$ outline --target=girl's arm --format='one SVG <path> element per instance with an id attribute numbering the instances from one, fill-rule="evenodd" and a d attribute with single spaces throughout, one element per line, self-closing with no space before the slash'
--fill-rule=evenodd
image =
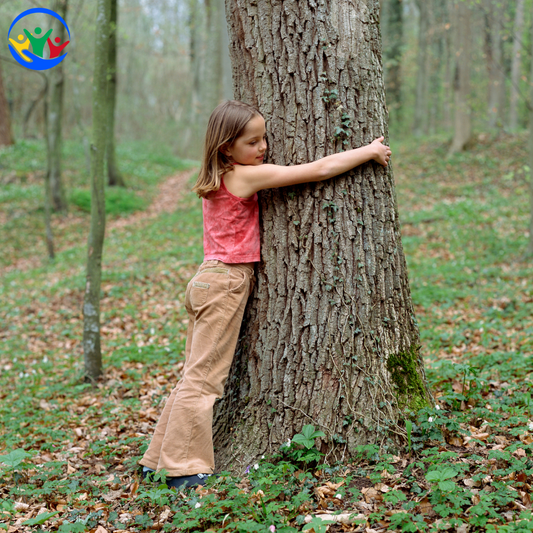
<path id="1" fill-rule="evenodd" d="M 391 154 L 390 148 L 382 144 L 384 137 L 380 137 L 367 146 L 327 156 L 311 163 L 291 166 L 283 166 L 268 164 L 253 166 L 242 166 L 238 168 L 239 172 L 235 172 L 235 179 L 239 180 L 239 185 L 249 191 L 249 196 L 260 190 L 271 188 L 275 188 L 304 183 L 320 181 L 336 176 L 373 159 L 386 167 Z"/>

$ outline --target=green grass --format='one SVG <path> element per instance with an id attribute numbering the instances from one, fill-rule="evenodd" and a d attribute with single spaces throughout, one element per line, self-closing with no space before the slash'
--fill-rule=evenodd
<path id="1" fill-rule="evenodd" d="M 191 192 L 185 195 L 178 210 L 109 231 L 105 242 L 102 287 L 102 313 L 105 377 L 95 391 L 82 383 L 81 321 L 88 215 L 80 209 L 64 219 L 54 214 L 58 255 L 53 263 L 44 256 L 42 196 L 43 145 L 26 141 L 0 154 L 2 233 L 0 335 L 0 454 L 23 448 L 29 455 L 0 468 L 0 524 L 12 525 L 29 511 L 15 509 L 15 502 L 27 503 L 34 511 L 26 530 L 94 531 L 100 524 L 108 530 L 146 531 L 165 515 L 163 530 L 218 531 L 295 532 L 307 527 L 305 517 L 326 510 L 365 514 L 363 527 L 396 531 L 437 531 L 444 528 L 478 531 L 533 531 L 533 519 L 528 500 L 533 478 L 533 387 L 530 377 L 533 366 L 533 262 L 524 258 L 528 217 L 525 136 L 480 141 L 470 152 L 446 158 L 447 140 L 437 136 L 424 143 L 409 138 L 392 147 L 403 242 L 428 379 L 439 406 L 421 409 L 412 421 L 409 448 L 386 453 L 373 446 L 359 447 L 353 465 L 316 465 L 320 453 L 308 438 L 304 447 L 295 443 L 258 462 L 241 481 L 225 475 L 214 484 L 210 494 L 191 493 L 184 497 L 149 484 L 135 485 L 135 465 L 146 446 L 159 409 L 179 376 L 185 343 L 186 317 L 182 304 L 184 288 L 203 256 L 201 203 Z M 179 161 L 167 151 L 146 150 L 141 143 L 118 147 L 119 166 L 126 176 L 129 198 L 141 198 L 147 205 L 154 197 L 158 182 L 191 163 Z M 68 192 L 87 189 L 84 147 L 73 142 L 65 144 L 65 175 Z M 375 490 L 371 511 L 359 504 L 371 501 L 368 490 Z M 325 531 L 325 525 L 313 519 L 314 532 Z M 53 515 L 35 515 L 42 504 Z M 109 221 L 121 216 L 111 210 Z M 391 489 L 382 493 L 380 482 Z"/>

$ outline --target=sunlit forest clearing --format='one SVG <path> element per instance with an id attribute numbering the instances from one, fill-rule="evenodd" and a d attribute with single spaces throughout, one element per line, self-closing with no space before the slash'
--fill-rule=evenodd
<path id="1" fill-rule="evenodd" d="M 84 306 L 93 181 L 91 89 L 97 4 L 71 1 L 66 12 L 74 50 L 63 62 L 65 81 L 61 177 L 66 209 L 45 204 L 45 180 L 51 166 L 43 102 L 52 95 L 40 95 L 42 76 L 14 64 L 5 48 L 0 53 L 2 101 L 9 107 L 13 142 L 0 147 L 0 297 L 0 527 L 9 532 L 132 532 L 165 531 L 276 532 L 495 531 L 532 531 L 533 409 L 531 376 L 533 348 L 533 261 L 530 254 L 531 139 L 529 127 L 532 1 L 522 0 L 503 6 L 489 0 L 470 6 L 471 27 L 470 134 L 462 149 L 450 149 L 466 130 L 454 127 L 453 49 L 446 25 L 453 24 L 453 2 L 382 1 L 380 14 L 389 119 L 387 137 L 393 153 L 391 169 L 409 286 L 431 401 L 422 406 L 404 405 L 399 424 L 384 421 L 374 441 L 352 447 L 345 459 L 337 457 L 310 413 L 285 443 L 271 444 L 239 473 L 229 467 L 201 488 L 175 491 L 163 482 L 142 480 L 138 463 L 147 447 L 166 400 L 183 375 L 188 319 L 184 304 L 186 286 L 203 260 L 202 203 L 191 191 L 197 177 L 207 116 L 222 98 L 232 98 L 226 77 L 212 66 L 218 46 L 212 37 L 222 27 L 223 7 L 218 3 L 175 0 L 119 3 L 115 161 L 125 186 L 105 185 L 106 226 L 101 272 L 100 327 L 103 374 L 89 381 L 84 360 Z M 518 111 L 510 104 L 513 46 L 520 9 L 522 50 Z M 499 73 L 486 67 L 487 43 L 499 42 L 505 93 L 494 96 L 490 88 Z M 0 3 L 0 24 L 5 35 L 15 15 L 35 5 L 19 1 Z M 393 37 L 401 39 L 399 94 L 389 85 L 395 65 Z M 401 36 L 392 27 L 399 3 Z M 53 233 L 54 258 L 50 258 L 47 224 Z M 348 431 L 357 415 L 343 415 L 343 425 Z M 340 433 L 334 440 L 339 447 L 348 436 Z M 258 278 L 270 256 L 263 253 Z M 493 9 L 500 9 L 500 22 L 495 24 Z M 109 165 L 101 166 L 107 183 Z M 60 3 L 45 6 L 58 12 Z M 316 210 L 328 211 L 320 200 Z"/>

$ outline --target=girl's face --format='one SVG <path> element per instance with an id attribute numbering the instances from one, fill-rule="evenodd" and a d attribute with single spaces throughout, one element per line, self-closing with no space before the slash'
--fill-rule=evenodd
<path id="1" fill-rule="evenodd" d="M 262 116 L 257 115 L 253 117 L 246 125 L 241 136 L 236 139 L 230 147 L 221 148 L 222 152 L 234 162 L 243 165 L 261 165 L 267 148 L 265 122 Z"/>

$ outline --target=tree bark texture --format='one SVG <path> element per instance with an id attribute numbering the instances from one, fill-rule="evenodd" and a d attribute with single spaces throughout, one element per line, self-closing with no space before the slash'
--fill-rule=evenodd
<path id="1" fill-rule="evenodd" d="M 454 35 L 455 72 L 454 81 L 454 135 L 450 149 L 450 154 L 464 150 L 470 141 L 472 136 L 471 119 L 470 89 L 471 67 L 471 11 L 466 2 L 459 0 L 452 5 L 452 24 Z"/>
<path id="2" fill-rule="evenodd" d="M 319 445 L 329 458 L 349 456 L 357 444 L 386 441 L 393 432 L 402 433 L 402 410 L 423 406 L 429 397 L 419 350 L 419 334 L 415 320 L 402 247 L 392 171 L 370 162 L 332 180 L 260 192 L 262 260 L 257 267 L 257 284 L 247 308 L 240 338 L 224 396 L 215 411 L 214 433 L 217 467 L 241 473 L 260 454 L 274 451 L 308 423 L 327 433 Z M 303 164 L 344 149 L 363 146 L 387 131 L 387 115 L 382 72 L 378 1 L 314 0 L 226 0 L 235 97 L 258 107 L 266 118 L 270 162 L 281 165 Z"/>
<path id="3" fill-rule="evenodd" d="M 115 141 L 115 110 L 116 106 L 117 78 L 116 74 L 117 70 L 116 64 L 117 60 L 117 47 L 116 42 L 118 18 L 117 7 L 117 0 L 111 0 L 110 17 L 108 63 L 107 97 L 108 107 L 108 133 L 106 154 L 107 162 L 108 185 L 113 186 L 125 187 L 125 181 L 116 164 Z"/>
<path id="4" fill-rule="evenodd" d="M 64 78 L 63 61 L 50 71 L 49 77 L 50 81 L 48 91 L 48 123 L 47 127 L 48 155 L 48 167 L 47 172 L 49 176 L 49 183 L 53 210 L 59 212 L 66 212 L 68 205 L 64 187 L 61 177 L 62 124 L 63 110 Z M 57 0 L 53 9 L 64 19 L 66 19 L 68 0 Z M 64 26 L 59 21 L 55 21 L 53 36 L 60 38 L 60 42 L 64 43 L 66 32 Z"/>
<path id="5" fill-rule="evenodd" d="M 6 146 L 14 144 L 14 141 L 12 133 L 10 112 L 8 102 L 6 97 L 3 82 L 2 69 L 1 60 L 0 62 L 0 146 Z"/>
<path id="6" fill-rule="evenodd" d="M 511 69 L 510 105 L 509 110 L 509 126 L 511 130 L 516 130 L 518 126 L 518 105 L 520 97 L 519 90 L 521 66 L 522 62 L 521 52 L 522 48 L 522 42 L 524 15 L 524 0 L 517 0 L 513 33 L 513 43 Z"/>
<path id="7" fill-rule="evenodd" d="M 93 79 L 93 109 L 92 114 L 93 120 L 91 146 L 91 180 L 92 184 L 91 205 L 91 220 L 88 244 L 88 250 L 86 284 L 83 309 L 84 321 L 83 346 L 86 378 L 94 381 L 102 374 L 102 366 L 100 340 L 100 293 L 102 258 L 105 230 L 104 160 L 107 137 L 107 78 L 110 10 L 110 0 L 98 0 L 97 9 L 94 74 Z"/>

